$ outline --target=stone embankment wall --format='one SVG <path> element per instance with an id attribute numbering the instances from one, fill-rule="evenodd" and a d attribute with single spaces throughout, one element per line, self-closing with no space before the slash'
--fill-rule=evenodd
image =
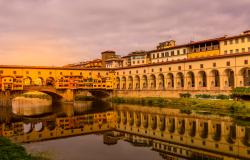
<path id="1" fill-rule="evenodd" d="M 114 90 L 112 94 L 112 96 L 117 97 L 132 97 L 136 98 L 143 97 L 161 97 L 178 98 L 181 96 L 178 94 L 183 93 L 189 93 L 193 96 L 197 94 L 209 94 L 213 95 L 222 94 L 228 95 L 232 92 L 224 91 L 208 91 L 210 92 L 204 91 L 189 91 L 181 90 L 183 91 L 169 90 Z"/>

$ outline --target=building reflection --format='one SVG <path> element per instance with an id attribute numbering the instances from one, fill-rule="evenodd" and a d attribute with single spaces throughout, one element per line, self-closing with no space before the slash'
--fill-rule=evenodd
<path id="1" fill-rule="evenodd" d="M 139 146 L 148 147 L 157 152 L 165 159 L 241 159 L 250 159 L 250 126 L 243 126 L 236 124 L 233 118 L 227 117 L 222 117 L 215 115 L 201 115 L 193 113 L 189 114 L 182 113 L 177 109 L 172 109 L 152 107 L 144 107 L 125 105 L 113 106 L 112 110 L 109 109 L 100 111 L 93 110 L 89 107 L 84 106 L 84 110 L 79 103 L 70 113 L 63 116 L 41 119 L 42 118 L 22 121 L 8 121 L 0 125 L 0 134 L 16 142 L 22 143 L 47 140 L 72 136 L 96 133 L 102 133 L 104 144 L 111 145 L 115 145 L 120 140 L 126 141 L 135 146 Z"/>

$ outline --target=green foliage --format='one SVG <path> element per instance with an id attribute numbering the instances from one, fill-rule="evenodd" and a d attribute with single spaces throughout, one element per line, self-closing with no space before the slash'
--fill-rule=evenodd
<path id="1" fill-rule="evenodd" d="M 190 98 L 191 96 L 191 94 L 189 93 L 181 93 L 178 95 L 182 98 Z"/>
<path id="2" fill-rule="evenodd" d="M 119 103 L 134 104 L 142 105 L 159 106 L 165 106 L 167 104 L 167 100 L 163 98 L 153 97 L 137 98 L 127 98 L 117 97 L 113 97 L 111 100 L 110 98 L 111 102 L 115 103 Z"/>
<path id="3" fill-rule="evenodd" d="M 50 160 L 47 158 L 43 158 L 43 156 L 32 156 L 26 153 L 26 151 L 24 147 L 13 143 L 9 140 L 5 138 L 0 136 L 0 160 Z"/>
<path id="4" fill-rule="evenodd" d="M 216 95 L 204 94 L 198 94 L 194 96 L 197 98 L 212 99 L 223 99 L 221 100 L 226 99 L 230 99 L 230 96 L 221 94 Z"/>
<path id="5" fill-rule="evenodd" d="M 250 88 L 248 87 L 249 88 L 243 87 L 237 87 L 233 89 L 232 94 L 233 97 L 239 97 L 246 96 L 250 96 Z"/>

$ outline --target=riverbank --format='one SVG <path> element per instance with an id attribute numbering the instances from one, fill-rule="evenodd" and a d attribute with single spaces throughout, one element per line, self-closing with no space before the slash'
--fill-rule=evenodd
<path id="1" fill-rule="evenodd" d="M 3 160 L 51 160 L 51 159 L 41 153 L 35 154 L 37 155 L 29 154 L 28 154 L 23 146 L 13 143 L 9 140 L 5 138 L 0 136 L 0 159 Z"/>
<path id="2" fill-rule="evenodd" d="M 227 100 L 223 99 L 224 100 L 216 99 L 208 99 L 186 98 L 158 98 L 154 97 L 136 98 L 113 97 L 108 100 L 110 101 L 117 104 L 133 104 L 147 106 L 165 107 L 178 108 L 183 112 L 189 113 L 193 110 L 198 111 L 206 111 L 206 113 L 210 113 L 222 115 L 228 115 L 239 116 L 245 118 L 250 118 L 250 102 L 244 101 Z"/>

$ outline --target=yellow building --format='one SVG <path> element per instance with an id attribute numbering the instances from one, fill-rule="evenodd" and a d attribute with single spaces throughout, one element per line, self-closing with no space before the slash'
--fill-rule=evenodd
<path id="1" fill-rule="evenodd" d="M 232 54 L 245 53 L 249 53 L 250 51 L 250 30 L 248 30 L 239 35 L 233 36 L 227 36 L 223 39 L 220 40 L 220 53 L 223 54 Z"/>
<path id="2" fill-rule="evenodd" d="M 219 44 L 220 40 L 224 39 L 224 37 L 218 37 L 220 38 L 216 38 L 202 41 L 191 42 L 188 44 L 189 50 L 189 52 L 187 56 L 188 59 L 204 57 L 215 56 L 220 55 L 220 48 Z"/>

